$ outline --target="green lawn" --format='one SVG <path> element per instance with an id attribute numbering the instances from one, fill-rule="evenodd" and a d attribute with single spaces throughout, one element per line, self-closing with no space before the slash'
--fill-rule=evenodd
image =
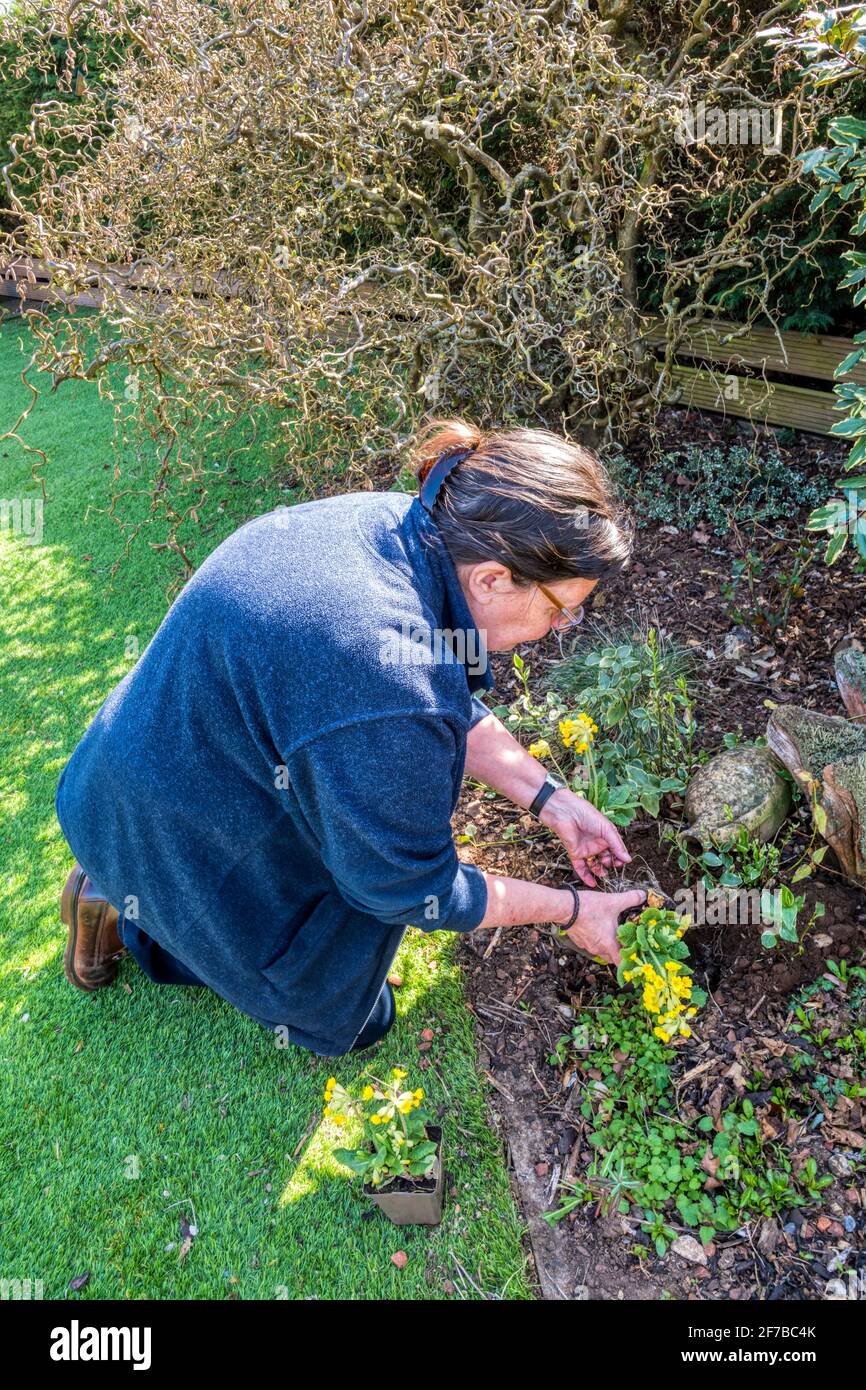
<path id="1" fill-rule="evenodd" d="M 118 984 L 89 996 L 72 989 L 63 976 L 58 896 L 72 860 L 52 810 L 58 775 L 100 703 L 132 663 L 130 637 L 143 648 L 162 618 L 177 560 L 139 540 L 112 580 L 109 571 L 122 550 L 122 534 L 110 518 L 87 509 L 107 504 L 113 410 L 90 383 L 67 382 L 52 396 L 39 380 L 42 395 L 21 434 L 49 454 L 41 544 L 4 530 L 0 536 L 0 1045 L 0 1278 L 41 1280 L 45 1298 L 442 1298 L 449 1280 L 464 1297 L 532 1298 L 517 1213 L 498 1141 L 485 1116 L 484 1084 L 476 1069 L 472 1030 L 448 933 L 408 933 L 395 967 L 402 976 L 396 1028 L 372 1055 L 334 1062 L 293 1047 L 277 1049 L 273 1035 L 207 991 L 153 985 L 126 960 Z M 370 1220 L 357 1183 L 329 1157 L 338 1134 L 321 1121 L 321 1092 L 331 1070 L 348 1085 L 373 1061 L 377 1069 L 403 1063 L 443 1115 L 447 1162 L 456 1192 L 439 1229 L 396 1228 L 377 1212 Z M 215 471 L 214 492 L 226 499 L 216 527 L 192 544 L 196 562 L 245 519 L 292 497 L 238 485 L 255 476 L 255 458 L 247 455 L 234 473 Z M 0 433 L 10 428 L 29 396 L 19 378 L 28 331 L 18 320 L 0 327 Z M 30 457 L 13 441 L 0 439 L 0 499 L 37 498 Z M 437 1030 L 429 1071 L 417 1072 L 416 1036 L 427 1025 Z M 181 1259 L 180 1216 L 193 1220 L 199 1232 Z M 81 1294 L 69 1293 L 68 1282 L 88 1270 L 92 1276 Z M 398 1248 L 410 1256 L 402 1272 L 390 1262 Z"/>

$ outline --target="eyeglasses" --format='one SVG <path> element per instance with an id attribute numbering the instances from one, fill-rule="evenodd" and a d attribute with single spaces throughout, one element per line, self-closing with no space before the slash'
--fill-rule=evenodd
<path id="1" fill-rule="evenodd" d="M 584 620 L 584 606 L 580 605 L 575 609 L 571 609 L 562 604 L 552 592 L 543 584 L 536 582 L 537 586 L 546 597 L 565 618 L 565 622 L 557 621 L 554 630 L 559 633 L 567 631 L 577 626 Z"/>

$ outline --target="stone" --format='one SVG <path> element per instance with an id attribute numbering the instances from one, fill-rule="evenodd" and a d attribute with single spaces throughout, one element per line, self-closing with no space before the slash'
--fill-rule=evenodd
<path id="1" fill-rule="evenodd" d="M 739 662 L 748 655 L 753 644 L 751 634 L 745 628 L 737 627 L 726 634 L 724 638 L 723 654 L 725 659 Z"/>
<path id="2" fill-rule="evenodd" d="M 707 1255 L 701 1243 L 694 1237 L 690 1235 L 682 1235 L 671 1243 L 671 1251 L 690 1263 L 705 1266 L 707 1262 Z"/>
<path id="3" fill-rule="evenodd" d="M 814 818 L 816 803 L 823 813 L 817 828 L 835 852 L 842 874 L 856 884 L 866 887 L 866 725 L 796 706 L 779 706 L 768 722 L 767 735 L 769 747 L 808 795 Z"/>
<path id="4" fill-rule="evenodd" d="M 753 838 L 763 842 L 772 840 L 790 810 L 790 790 L 771 753 L 766 749 L 752 745 L 744 745 L 720 753 L 697 771 L 688 784 L 685 800 L 685 812 L 689 827 L 685 835 L 699 841 L 705 849 L 727 846 L 736 840 L 741 830 L 745 829 Z"/>

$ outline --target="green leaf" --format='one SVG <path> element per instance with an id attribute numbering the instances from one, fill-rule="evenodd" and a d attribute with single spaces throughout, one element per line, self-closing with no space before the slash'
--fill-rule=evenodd
<path id="1" fill-rule="evenodd" d="M 861 361 L 864 355 L 864 348 L 858 348 L 853 351 L 847 356 L 843 360 L 834 370 L 834 377 L 838 378 L 848 372 Z M 853 281 L 850 283 L 859 283 L 859 280 L 866 277 L 866 267 L 858 271 L 857 282 Z"/>
<path id="2" fill-rule="evenodd" d="M 866 121 L 852 116 L 844 116 L 831 122 L 828 128 L 828 133 L 833 142 L 840 143 L 855 140 L 866 139 Z"/>
<path id="3" fill-rule="evenodd" d="M 813 807 L 813 815 L 815 824 L 820 834 L 825 834 L 827 827 L 827 818 L 826 813 L 821 805 L 816 802 Z"/>
<path id="4" fill-rule="evenodd" d="M 838 533 L 831 537 L 825 549 L 824 556 L 824 560 L 828 566 L 832 566 L 840 556 L 844 550 L 848 539 L 847 533 L 843 531 Z"/>

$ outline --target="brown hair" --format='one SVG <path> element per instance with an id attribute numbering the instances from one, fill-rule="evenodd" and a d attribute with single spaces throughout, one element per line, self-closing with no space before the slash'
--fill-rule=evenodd
<path id="1" fill-rule="evenodd" d="M 416 439 L 410 456 L 420 486 L 438 458 L 459 448 L 473 451 L 445 477 L 432 506 L 433 518 L 455 566 L 496 559 L 509 569 L 516 585 L 573 578 L 602 579 L 620 570 L 629 560 L 634 534 L 628 517 L 620 509 L 603 464 L 591 450 L 544 429 L 521 427 L 487 433 L 463 418 L 430 420 Z"/>

